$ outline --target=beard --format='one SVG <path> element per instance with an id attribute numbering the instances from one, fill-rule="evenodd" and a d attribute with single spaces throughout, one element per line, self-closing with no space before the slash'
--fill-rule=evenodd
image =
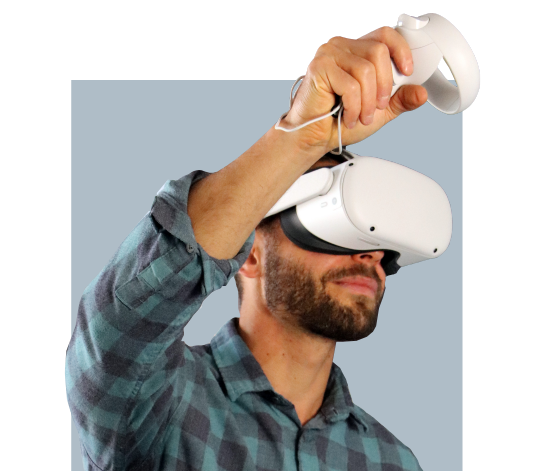
<path id="1" fill-rule="evenodd" d="M 302 266 L 280 256 L 277 251 L 279 244 L 270 237 L 266 246 L 265 261 L 265 296 L 268 309 L 276 316 L 304 331 L 339 342 L 360 340 L 370 335 L 377 325 L 379 307 L 385 291 L 381 290 L 382 282 L 374 268 L 358 263 L 348 268 L 334 269 L 328 272 L 317 282 L 309 271 Z M 326 290 L 327 282 L 350 276 L 362 276 L 374 279 L 379 284 L 375 298 L 359 294 L 352 294 L 350 303 L 345 304 L 329 295 Z"/>

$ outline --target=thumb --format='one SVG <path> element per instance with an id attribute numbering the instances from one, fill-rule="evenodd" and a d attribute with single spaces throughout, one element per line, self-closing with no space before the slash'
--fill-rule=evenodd
<path id="1" fill-rule="evenodd" d="M 406 85 L 399 88 L 395 94 L 391 98 L 387 108 L 389 117 L 389 121 L 395 118 L 405 112 L 415 110 L 424 104 L 427 100 L 427 92 L 425 88 L 419 85 Z"/>

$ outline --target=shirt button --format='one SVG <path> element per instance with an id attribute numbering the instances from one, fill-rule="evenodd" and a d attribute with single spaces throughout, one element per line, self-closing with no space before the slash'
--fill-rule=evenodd
<path id="1" fill-rule="evenodd" d="M 186 247 L 187 252 L 189 253 L 193 253 L 195 249 L 193 245 L 188 243 Z"/>

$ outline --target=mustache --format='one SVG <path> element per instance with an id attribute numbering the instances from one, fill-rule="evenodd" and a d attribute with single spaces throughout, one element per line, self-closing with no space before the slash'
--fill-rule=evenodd
<path id="1" fill-rule="evenodd" d="M 361 276 L 370 278 L 376 281 L 379 287 L 382 285 L 382 282 L 374 267 L 365 266 L 364 264 L 356 264 L 355 266 L 337 269 L 334 269 L 330 271 L 322 277 L 322 283 L 325 284 L 328 282 L 333 281 L 346 277 Z"/>

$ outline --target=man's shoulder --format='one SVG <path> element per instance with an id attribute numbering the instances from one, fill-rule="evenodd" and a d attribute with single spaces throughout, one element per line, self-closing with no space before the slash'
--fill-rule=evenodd
<path id="1" fill-rule="evenodd" d="M 422 470 L 415 455 L 410 448 L 401 441 L 381 423 L 368 413 L 357 405 L 353 404 L 353 414 L 359 421 L 363 425 L 365 430 L 364 435 L 377 449 L 381 451 L 381 462 L 392 462 L 396 465 L 403 468 L 400 470 Z"/>

